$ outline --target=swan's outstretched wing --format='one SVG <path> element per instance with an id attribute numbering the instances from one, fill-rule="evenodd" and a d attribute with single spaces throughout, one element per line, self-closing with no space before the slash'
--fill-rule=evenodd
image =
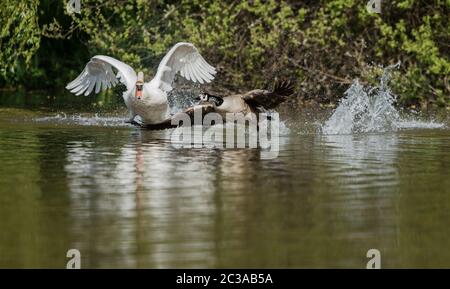
<path id="1" fill-rule="evenodd" d="M 176 74 L 178 72 L 185 78 L 194 82 L 207 83 L 212 81 L 216 72 L 215 68 L 206 62 L 205 60 L 200 54 L 195 46 L 190 43 L 180 42 L 173 46 L 160 63 L 155 78 L 151 81 L 155 81 L 158 87 L 167 92 L 172 91 L 172 83 Z"/>
<path id="2" fill-rule="evenodd" d="M 131 89 L 136 82 L 137 77 L 135 71 L 128 65 L 111 57 L 99 55 L 91 58 L 84 69 L 77 78 L 68 84 L 65 88 L 78 95 L 82 95 L 80 94 L 89 95 L 95 88 L 95 93 L 99 93 L 100 91 L 114 86 L 118 83 L 118 79 L 124 84 L 126 85 L 127 89 Z M 118 70 L 117 76 L 113 71 L 112 67 Z"/>

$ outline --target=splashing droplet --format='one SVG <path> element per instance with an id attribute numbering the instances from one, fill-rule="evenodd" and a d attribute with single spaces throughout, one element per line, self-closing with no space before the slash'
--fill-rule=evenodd
<path id="1" fill-rule="evenodd" d="M 388 85 L 391 70 L 400 66 L 400 62 L 385 68 L 381 77 L 379 86 L 373 87 L 364 87 L 356 79 L 347 91 L 334 112 L 330 118 L 326 121 L 322 127 L 323 134 L 344 134 L 391 131 L 395 131 L 399 128 L 398 124 L 400 120 L 400 115 L 394 105 L 395 98 Z"/>

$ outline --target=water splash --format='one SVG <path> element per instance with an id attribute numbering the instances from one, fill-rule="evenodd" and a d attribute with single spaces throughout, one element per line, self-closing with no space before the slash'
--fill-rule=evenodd
<path id="1" fill-rule="evenodd" d="M 443 123 L 432 120 L 427 121 L 423 121 L 414 119 L 410 119 L 406 118 L 406 119 L 400 121 L 396 124 L 399 129 L 440 129 L 447 128 L 447 126 Z"/>
<path id="2" fill-rule="evenodd" d="M 94 126 L 127 126 L 130 125 L 124 122 L 128 119 L 127 118 L 114 116 L 100 116 L 97 114 L 93 115 L 85 115 L 77 114 L 69 115 L 65 113 L 59 113 L 53 116 L 43 117 L 34 119 L 34 121 L 39 122 L 43 122 L 71 125 Z"/>
<path id="3" fill-rule="evenodd" d="M 389 73 L 391 69 L 399 67 L 399 63 L 385 68 L 378 87 L 364 87 L 356 79 L 347 91 L 332 115 L 325 123 L 322 127 L 323 134 L 346 134 L 366 132 L 394 131 L 398 129 L 397 124 L 400 118 L 399 113 L 393 105 L 395 98 L 387 84 L 389 80 Z"/>
<path id="4" fill-rule="evenodd" d="M 174 114 L 183 110 L 188 107 L 192 106 L 196 104 L 196 102 L 195 97 L 199 94 L 195 92 L 197 91 L 188 90 L 183 92 L 177 91 L 177 92 L 170 95 L 169 94 L 168 100 L 170 112 L 172 114 Z"/>
<path id="5" fill-rule="evenodd" d="M 396 131 L 400 129 L 425 128 L 444 128 L 444 124 L 432 121 L 423 121 L 417 120 L 410 116 L 402 117 L 394 105 L 396 98 L 388 85 L 391 71 L 400 67 L 400 62 L 385 68 L 381 77 L 379 86 L 373 87 L 366 87 L 360 84 L 356 79 L 345 93 L 337 108 L 329 119 L 322 125 L 321 129 L 324 134 L 345 134 Z"/>

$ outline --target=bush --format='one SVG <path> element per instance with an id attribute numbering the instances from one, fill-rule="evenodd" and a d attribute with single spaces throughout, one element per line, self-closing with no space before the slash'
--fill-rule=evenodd
<path id="1" fill-rule="evenodd" d="M 73 43 L 82 39 L 86 42 L 83 55 L 107 54 L 129 63 L 136 68 L 154 74 L 158 63 L 170 46 L 179 41 L 193 42 L 209 62 L 218 68 L 219 74 L 213 86 L 226 90 L 241 91 L 270 84 L 275 79 L 296 79 L 299 97 L 304 100 L 312 99 L 321 102 L 336 102 L 354 78 L 370 82 L 375 80 L 380 71 L 379 64 L 386 65 L 401 61 L 402 65 L 392 81 L 393 90 L 399 95 L 399 103 L 406 106 L 411 104 L 450 106 L 450 89 L 448 75 L 450 75 L 449 44 L 450 27 L 448 20 L 450 1 L 436 1 L 400 0 L 382 1 L 382 14 L 371 14 L 366 11 L 366 0 L 346 0 L 284 1 L 267 0 L 240 1 L 181 1 L 83 0 L 81 14 L 59 15 L 51 25 L 42 26 L 43 41 L 48 38 L 67 39 Z M 81 68 L 80 62 L 86 62 L 88 58 L 75 60 L 60 69 L 68 69 L 70 73 L 59 73 L 64 82 L 70 81 Z M 35 53 L 34 49 L 26 53 Z M 40 7 L 47 1 L 42 1 Z M 61 25 L 64 21 L 69 24 Z"/>

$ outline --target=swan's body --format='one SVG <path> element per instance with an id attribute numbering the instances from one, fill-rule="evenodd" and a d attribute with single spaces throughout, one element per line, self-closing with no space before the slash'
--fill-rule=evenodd
<path id="1" fill-rule="evenodd" d="M 93 91 L 98 94 L 101 91 L 114 86 L 118 83 L 118 79 L 125 85 L 127 90 L 123 94 L 123 98 L 129 112 L 130 122 L 134 120 L 135 116 L 139 115 L 145 124 L 154 124 L 164 121 L 169 115 L 169 107 L 167 97 L 167 93 L 173 89 L 172 86 L 175 76 L 178 72 L 185 78 L 194 82 L 207 83 L 213 80 L 216 72 L 214 68 L 205 61 L 193 44 L 180 42 L 172 47 L 159 64 L 157 72 L 154 78 L 149 82 L 145 82 L 142 71 L 137 76 L 135 71 L 128 65 L 111 57 L 99 55 L 92 58 L 78 77 L 66 86 L 66 88 L 77 95 L 83 94 L 88 95 Z M 113 67 L 119 71 L 116 76 L 112 69 Z"/>
<path id="2" fill-rule="evenodd" d="M 127 96 L 128 102 L 127 106 L 130 112 L 130 122 L 136 115 L 140 116 L 144 123 L 158 123 L 166 119 L 169 115 L 169 107 L 167 97 L 167 93 L 156 86 L 152 82 L 143 84 L 143 93 L 141 98 L 134 97 L 136 89 L 134 87 L 132 92 Z"/>

